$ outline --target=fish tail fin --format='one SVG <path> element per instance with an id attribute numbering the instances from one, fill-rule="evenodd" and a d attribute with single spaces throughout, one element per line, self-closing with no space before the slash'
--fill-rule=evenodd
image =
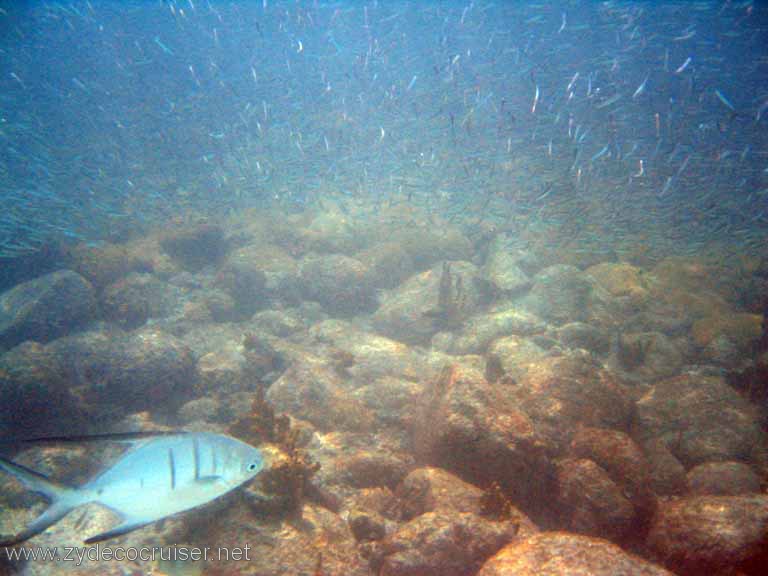
<path id="1" fill-rule="evenodd" d="M 0 469 L 11 475 L 30 490 L 41 494 L 51 501 L 50 506 L 21 532 L 7 539 L 0 539 L 0 547 L 16 545 L 42 532 L 62 518 L 72 510 L 87 501 L 79 490 L 59 484 L 35 471 L 0 457 Z"/>

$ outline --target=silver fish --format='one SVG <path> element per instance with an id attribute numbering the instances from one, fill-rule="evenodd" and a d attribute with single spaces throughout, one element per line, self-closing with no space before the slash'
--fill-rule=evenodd
<path id="1" fill-rule="evenodd" d="M 23 531 L 10 539 L 0 542 L 0 547 L 18 544 L 42 532 L 76 508 L 88 503 L 98 503 L 120 515 L 121 522 L 116 526 L 84 541 L 89 544 L 117 537 L 174 514 L 201 506 L 229 492 L 255 477 L 265 467 L 262 453 L 256 448 L 229 436 L 205 432 L 197 433 L 175 432 L 170 433 L 145 433 L 91 437 L 44 439 L 58 441 L 88 441 L 98 438 L 133 442 L 132 446 L 111 466 L 81 486 L 74 488 L 59 484 L 39 473 L 6 459 L 0 458 L 0 468 L 14 477 L 31 490 L 41 494 L 50 500 L 50 506 Z"/>

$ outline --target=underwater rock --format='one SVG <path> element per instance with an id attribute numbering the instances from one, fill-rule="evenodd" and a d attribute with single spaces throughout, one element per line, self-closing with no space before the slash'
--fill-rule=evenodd
<path id="1" fill-rule="evenodd" d="M 431 268 L 444 261 L 465 261 L 470 260 L 473 253 L 473 247 L 471 241 L 452 225 L 443 222 L 438 225 L 428 224 L 409 226 L 393 232 L 391 227 L 385 228 L 382 232 L 388 240 L 396 242 L 411 256 L 417 271 L 425 270 Z"/>
<path id="2" fill-rule="evenodd" d="M 410 463 L 398 457 L 387 453 L 366 451 L 361 450 L 352 455 L 338 459 L 335 463 L 334 478 L 334 483 L 342 483 L 355 488 L 365 488 L 384 487 L 393 488 L 406 476 Z"/>
<path id="3" fill-rule="evenodd" d="M 679 373 L 683 365 L 683 356 L 674 341 L 659 332 L 648 332 L 646 333 L 628 333 L 620 334 L 617 340 L 615 364 L 618 370 L 628 379 L 642 383 L 650 383 L 675 376 Z"/>
<path id="4" fill-rule="evenodd" d="M 443 467 L 474 483 L 485 485 L 497 480 L 515 505 L 525 503 L 533 506 L 551 497 L 550 487 L 554 476 L 545 452 L 545 446 L 538 435 L 533 422 L 520 408 L 518 400 L 510 391 L 510 387 L 493 385 L 486 381 L 481 371 L 459 364 L 446 366 L 440 376 L 424 384 L 424 395 L 419 404 L 421 412 L 414 421 L 413 440 L 415 452 L 420 461 Z"/>
<path id="5" fill-rule="evenodd" d="M 399 516 L 405 520 L 409 520 L 424 513 L 445 508 L 459 512 L 469 512 L 480 514 L 480 501 L 483 493 L 481 489 L 440 468 L 430 467 L 422 467 L 411 471 L 403 480 L 397 488 L 395 494 L 398 500 Z"/>
<path id="6" fill-rule="evenodd" d="M 183 312 L 183 318 L 189 322 L 200 321 L 226 322 L 235 321 L 238 319 L 237 303 L 233 297 L 225 291 L 214 288 L 208 288 L 201 294 L 194 295 L 192 299 L 184 305 Z"/>
<path id="7" fill-rule="evenodd" d="M 99 312 L 94 289 L 86 279 L 71 270 L 60 270 L 18 285 L 0 295 L 0 347 L 9 348 L 27 340 L 45 343 L 75 330 L 94 320 Z"/>
<path id="8" fill-rule="evenodd" d="M 401 433 L 399 438 L 392 434 L 376 434 L 368 432 L 349 432 L 337 431 L 327 432 L 315 431 L 308 438 L 305 449 L 320 467 L 312 482 L 323 495 L 323 500 L 336 501 L 332 509 L 351 511 L 356 509 L 364 510 L 364 503 L 370 504 L 377 513 L 391 520 L 396 518 L 393 513 L 394 507 L 391 490 L 413 466 L 413 457 L 410 453 L 406 437 Z M 379 494 L 381 498 L 374 498 L 369 502 L 364 495 Z M 382 493 L 390 494 L 386 501 L 382 500 Z M 306 427 L 311 425 L 296 420 Z M 370 463 L 371 469 L 365 468 Z"/>
<path id="9" fill-rule="evenodd" d="M 528 372 L 513 385 L 503 379 L 494 384 L 487 381 L 480 369 L 458 364 L 446 366 L 440 377 L 425 383 L 425 392 L 419 404 L 421 411 L 414 424 L 414 448 L 421 461 L 441 466 L 476 484 L 488 485 L 496 480 L 512 502 L 536 520 L 557 514 L 552 498 L 556 476 L 551 456 L 567 454 L 571 434 L 582 425 L 625 430 L 630 426 L 631 402 L 628 393 L 606 372 L 586 358 L 544 358 L 529 365 Z"/>
<path id="10" fill-rule="evenodd" d="M 266 397 L 278 411 L 285 412 L 309 422 L 322 431 L 334 430 L 363 431 L 370 430 L 375 418 L 361 402 L 351 397 L 338 373 L 319 359 L 307 357 L 303 359 L 295 359 L 279 379 L 270 386 Z"/>
<path id="11" fill-rule="evenodd" d="M 428 512 L 447 510 L 463 513 L 473 513 L 481 516 L 489 512 L 484 506 L 485 492 L 481 489 L 440 468 L 423 467 L 411 471 L 403 480 L 397 488 L 395 494 L 397 498 L 399 516 L 406 521 Z M 517 535 L 522 538 L 535 533 L 539 530 L 530 519 L 517 509 L 511 508 L 506 519 L 517 525 Z"/>
<path id="12" fill-rule="evenodd" d="M 609 293 L 623 302 L 626 310 L 637 310 L 645 304 L 649 296 L 648 287 L 644 271 L 626 262 L 604 262 L 587 268 L 586 273 L 591 276 Z"/>
<path id="13" fill-rule="evenodd" d="M 526 338 L 517 336 L 507 336 L 493 342 L 488 351 L 488 363 L 497 363 L 499 373 L 496 379 L 501 379 L 510 384 L 516 382 L 525 375 L 532 364 L 548 356 L 548 352 L 537 345 L 532 341 Z"/>
<path id="14" fill-rule="evenodd" d="M 351 511 L 357 510 L 368 511 L 386 519 L 389 523 L 395 518 L 400 518 L 396 515 L 395 504 L 396 499 L 392 490 L 385 487 L 379 486 L 377 487 L 359 489 L 350 494 L 342 503 L 344 510 Z"/>
<path id="15" fill-rule="evenodd" d="M 215 282 L 215 286 L 225 291 L 234 299 L 238 318 L 244 319 L 253 315 L 259 308 L 263 307 L 270 295 L 285 285 L 286 289 L 285 295 L 289 298 L 292 293 L 297 295 L 297 266 L 293 260 L 280 252 L 274 253 L 267 247 L 247 246 L 231 253 L 219 270 Z M 273 281 L 273 286 L 268 287 L 268 280 Z M 293 285 L 293 290 L 288 286 Z"/>
<path id="16" fill-rule="evenodd" d="M 490 284 L 497 295 L 511 296 L 527 290 L 531 284 L 531 280 L 521 269 L 517 263 L 524 257 L 510 250 L 505 236 L 499 235 L 489 244 L 488 255 L 483 268 L 484 277 Z"/>
<path id="17" fill-rule="evenodd" d="M 101 298 L 105 319 L 115 322 L 125 329 L 133 329 L 143 325 L 149 318 L 157 318 L 168 317 L 177 312 L 183 295 L 182 289 L 165 282 L 150 274 L 143 274 L 133 273 L 105 288 Z"/>
<path id="18" fill-rule="evenodd" d="M 724 462 L 710 462 L 698 465 L 689 471 L 687 476 L 691 495 L 733 496 L 745 494 L 758 494 L 762 491 L 760 479 L 749 466 L 741 462 L 726 461 Z"/>
<path id="19" fill-rule="evenodd" d="M 66 256 L 67 266 L 85 277 L 96 289 L 100 290 L 133 272 L 150 272 L 153 268 L 151 260 L 134 251 L 131 246 L 106 244 L 99 246 L 78 245 L 68 250 Z"/>
<path id="20" fill-rule="evenodd" d="M 330 314 L 355 315 L 372 310 L 376 303 L 373 285 L 367 284 L 368 276 L 366 266 L 354 258 L 337 254 L 327 254 L 321 255 L 313 254 L 307 256 L 301 261 L 300 270 L 301 291 L 305 298 L 319 302 Z"/>
<path id="21" fill-rule="evenodd" d="M 636 403 L 637 431 L 643 442 L 654 439 L 663 441 L 672 453 L 688 468 L 710 461 L 723 460 L 749 461 L 755 450 L 764 445 L 765 439 L 756 408 L 741 396 L 721 378 L 690 372 L 675 378 L 660 381 Z"/>
<path id="22" fill-rule="evenodd" d="M 223 547 L 228 548 L 250 546 L 249 563 L 242 560 L 214 561 L 208 563 L 205 574 L 221 574 L 230 575 L 245 574 L 278 576 L 315 575 L 371 576 L 368 565 L 358 552 L 355 539 L 347 523 L 338 515 L 324 508 L 311 503 L 304 503 L 299 521 L 278 520 L 266 521 L 253 512 L 247 500 L 237 505 L 228 507 L 220 513 L 207 517 L 203 531 L 194 535 L 199 546 Z"/>
<path id="23" fill-rule="evenodd" d="M 544 269 L 533 277 L 533 284 L 529 292 L 520 301 L 520 305 L 525 309 L 555 325 L 560 325 L 577 321 L 588 322 L 592 313 L 591 308 L 594 298 L 593 293 L 595 281 L 575 267 L 566 265 L 555 265 Z"/>
<path id="24" fill-rule="evenodd" d="M 327 364 L 345 384 L 351 399 L 366 407 L 375 418 L 377 425 L 402 427 L 413 416 L 415 400 L 421 394 L 420 375 L 433 372 L 426 357 L 400 342 L 363 330 L 359 327 L 342 320 L 333 319 L 316 323 L 308 332 L 311 339 L 306 345 L 316 354 L 325 358 Z"/>
<path id="25" fill-rule="evenodd" d="M 738 367 L 750 357 L 753 347 L 759 340 L 763 332 L 762 328 L 763 316 L 758 314 L 736 313 L 732 311 L 724 315 L 715 315 L 697 320 L 691 328 L 691 337 L 696 346 L 700 348 L 704 360 L 708 363 Z"/>
<path id="26" fill-rule="evenodd" d="M 735 574 L 738 569 L 743 574 L 756 575 L 765 573 L 765 562 L 768 555 L 768 496 L 764 495 L 746 496 L 698 496 L 660 502 L 647 537 L 647 545 L 670 569 L 681 575 L 696 575 L 721 570 L 723 574 Z"/>
<path id="27" fill-rule="evenodd" d="M 182 426 L 188 427 L 192 424 L 197 424 L 205 422 L 222 422 L 222 407 L 216 399 L 209 397 L 200 397 L 189 401 L 179 408 L 178 413 L 178 418 Z"/>
<path id="28" fill-rule="evenodd" d="M 416 401 L 420 397 L 422 390 L 418 382 L 411 379 L 383 375 L 354 390 L 352 397 L 359 401 L 375 416 L 377 424 L 383 428 L 393 428 L 397 430 L 407 427 L 416 415 Z"/>
<path id="29" fill-rule="evenodd" d="M 649 281 L 655 285 L 678 289 L 692 293 L 705 291 L 712 293 L 717 291 L 718 280 L 715 268 L 698 259 L 679 256 L 670 256 L 657 263 L 649 273 Z"/>
<path id="30" fill-rule="evenodd" d="M 606 355 L 610 350 L 610 339 L 608 334 L 603 330 L 592 325 L 579 322 L 574 322 L 563 325 L 559 328 L 557 332 L 559 340 L 568 348 L 580 348 L 591 352 L 598 355 Z"/>
<path id="31" fill-rule="evenodd" d="M 580 427 L 573 436 L 569 453 L 571 457 L 558 463 L 558 471 L 561 499 L 567 508 L 571 509 L 571 529 L 590 535 L 603 537 L 619 542 L 643 532 L 643 527 L 655 508 L 655 496 L 650 488 L 650 465 L 641 450 L 627 434 L 621 431 L 587 427 Z"/>
<path id="32" fill-rule="evenodd" d="M 724 316 L 710 316 L 699 320 L 694 323 L 691 330 L 691 335 L 696 345 L 704 348 L 715 338 L 723 336 L 733 341 L 743 349 L 749 346 L 759 339 L 762 333 L 762 326 L 763 316 L 759 314 L 736 313 L 732 311 Z"/>
<path id="33" fill-rule="evenodd" d="M 439 510 L 434 512 L 427 512 L 400 526 L 396 532 L 382 541 L 381 548 L 384 557 L 380 568 L 376 573 L 380 576 L 465 576 L 473 573 L 491 556 L 504 546 L 516 538 L 517 526 L 511 521 L 499 522 L 483 518 L 475 514 L 448 510 Z"/>
<path id="34" fill-rule="evenodd" d="M 203 223 L 178 229 L 165 233 L 160 240 L 160 247 L 184 269 L 192 271 L 200 270 L 208 266 L 217 266 L 227 253 L 227 243 L 224 235 L 224 231 L 219 225 Z"/>
<path id="35" fill-rule="evenodd" d="M 131 333 L 100 330 L 94 330 L 56 340 L 47 346 L 48 352 L 57 358 L 70 385 L 81 396 L 83 404 L 94 411 L 94 416 L 105 410 L 113 416 L 146 410 L 171 414 L 194 395 L 198 380 L 195 360 L 189 348 L 174 336 L 154 328 L 144 328 Z"/>
<path id="36" fill-rule="evenodd" d="M 329 348 L 324 354 L 331 359 L 340 352 L 350 355 L 352 360 L 345 370 L 346 374 L 355 381 L 356 387 L 375 383 L 376 379 L 387 376 L 416 381 L 430 370 L 426 356 L 398 341 L 362 329 L 358 326 L 343 320 L 331 319 L 314 324 L 308 331 L 313 349 L 318 350 L 319 346 L 325 346 Z"/>
<path id="37" fill-rule="evenodd" d="M 688 493 L 689 487 L 685 468 L 667 447 L 662 439 L 651 439 L 643 444 L 644 453 L 649 465 L 649 486 L 654 493 L 659 496 L 679 496 Z"/>
<path id="38" fill-rule="evenodd" d="M 385 487 L 362 488 L 349 495 L 343 502 L 344 510 L 341 514 L 346 517 L 353 534 L 358 542 L 380 540 L 388 534 L 393 533 L 397 526 L 392 512 L 395 499 L 392 491 Z"/>
<path id="39" fill-rule="evenodd" d="M 373 326 L 383 334 L 391 338 L 410 344 L 428 345 L 433 335 L 442 330 L 455 330 L 461 328 L 462 324 L 471 317 L 483 298 L 481 291 L 477 288 L 478 268 L 469 262 L 453 262 L 449 264 L 444 262 L 440 266 L 412 277 L 396 289 L 384 295 L 381 304 L 372 318 Z"/>
<path id="40" fill-rule="evenodd" d="M 583 426 L 579 428 L 572 437 L 569 454 L 579 458 L 587 458 L 595 462 L 608 473 L 612 480 L 620 486 L 624 495 L 628 498 L 639 512 L 650 513 L 655 505 L 655 498 L 649 486 L 650 476 L 650 465 L 641 449 L 627 433 L 621 431 Z"/>
<path id="41" fill-rule="evenodd" d="M 673 317 L 683 317 L 689 322 L 713 315 L 720 316 L 728 314 L 731 307 L 717 291 L 714 271 L 700 262 L 678 258 L 667 258 L 656 265 L 647 278 L 650 293 L 649 308 L 661 306 Z"/>
<path id="42" fill-rule="evenodd" d="M 687 337 L 693 320 L 688 314 L 684 307 L 678 307 L 657 299 L 649 299 L 645 309 L 638 313 L 628 317 L 621 325 L 628 331 L 639 333 L 655 332 L 663 334 L 670 338 Z"/>
<path id="43" fill-rule="evenodd" d="M 370 240 L 361 219 L 350 217 L 334 207 L 314 214 L 310 222 L 306 225 L 297 229 L 299 236 L 304 248 L 308 252 L 350 254 L 365 247 Z"/>
<path id="44" fill-rule="evenodd" d="M 531 364 L 527 372 L 510 393 L 513 397 L 517 408 L 524 411 L 532 420 L 540 437 L 553 453 L 567 454 L 572 434 L 584 426 L 624 431 L 629 429 L 632 413 L 632 401 L 626 389 L 610 371 L 604 369 L 587 355 L 579 355 L 575 353 L 569 356 L 546 358 Z"/>
<path id="45" fill-rule="evenodd" d="M 200 356 L 197 363 L 198 372 L 200 377 L 200 385 L 203 390 L 231 393 L 237 391 L 250 388 L 253 384 L 248 377 L 247 370 L 247 361 L 242 349 L 240 342 L 228 341 L 222 346 L 212 350 Z"/>
<path id="46" fill-rule="evenodd" d="M 231 252 L 219 270 L 216 279 L 216 285 L 226 290 L 234 297 L 243 316 L 249 316 L 263 305 L 264 301 L 271 300 L 284 303 L 292 306 L 301 303 L 299 263 L 283 249 L 275 245 L 264 243 L 262 244 L 249 244 Z"/>
<path id="47" fill-rule="evenodd" d="M 551 576 L 589 575 L 594 576 L 674 576 L 672 573 L 643 559 L 626 552 L 614 544 L 600 539 L 561 532 L 544 532 L 509 544 L 484 564 L 476 576 L 538 576 L 544 574 Z"/>
<path id="48" fill-rule="evenodd" d="M 355 259 L 362 263 L 366 268 L 364 283 L 377 289 L 392 289 L 398 286 L 417 271 L 411 255 L 397 242 L 384 242 L 371 247 L 354 255 Z"/>
<path id="49" fill-rule="evenodd" d="M 32 342 L 26 342 L 0 355 L 0 402 L 3 408 L 0 412 L 0 435 L 7 439 L 21 435 L 55 433 L 65 430 L 72 433 L 82 429 L 82 407 L 79 397 L 70 386 L 59 356 L 45 346 Z"/>
<path id="50" fill-rule="evenodd" d="M 601 537 L 614 541 L 622 541 L 634 527 L 636 514 L 634 506 L 619 486 L 602 467 L 590 459 L 580 458 L 568 458 L 557 462 L 557 497 L 560 508 L 560 519 L 559 526 L 584 535 Z"/>
<path id="51" fill-rule="evenodd" d="M 442 332 L 435 335 L 432 342 L 433 348 L 455 355 L 476 354 L 483 354 L 493 341 L 504 336 L 516 335 L 521 336 L 526 336 L 545 331 L 546 325 L 534 315 L 521 310 L 507 303 L 503 307 L 498 306 L 496 311 L 470 318 L 458 332 Z"/>
<path id="52" fill-rule="evenodd" d="M 387 532 L 386 521 L 377 514 L 369 512 L 354 511 L 349 514 L 348 523 L 351 530 L 356 540 L 359 542 L 380 540 L 384 538 Z"/>
<path id="53" fill-rule="evenodd" d="M 276 337 L 286 338 L 309 327 L 300 313 L 299 309 L 293 308 L 288 309 L 266 310 L 258 312 L 254 315 L 248 325 L 256 332 L 271 334 Z"/>

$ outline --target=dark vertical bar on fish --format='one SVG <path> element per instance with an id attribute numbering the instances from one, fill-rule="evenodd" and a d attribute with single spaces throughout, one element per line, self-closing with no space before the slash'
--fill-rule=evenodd
<path id="1" fill-rule="evenodd" d="M 175 490 L 176 482 L 176 473 L 174 453 L 172 448 L 168 448 L 168 459 L 170 475 L 170 482 L 171 490 Z"/>
<path id="2" fill-rule="evenodd" d="M 200 476 L 200 451 L 199 442 L 197 438 L 193 438 L 193 451 L 194 473 L 194 477 L 195 481 L 199 480 Z"/>

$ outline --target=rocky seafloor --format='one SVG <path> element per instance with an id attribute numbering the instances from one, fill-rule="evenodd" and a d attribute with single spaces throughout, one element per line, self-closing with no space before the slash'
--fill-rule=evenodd
<path id="1" fill-rule="evenodd" d="M 212 504 L 110 541 L 109 546 L 250 547 L 250 561 L 218 560 L 203 563 L 33 562 L 0 568 L 11 574 L 159 574 L 250 575 L 507 576 L 529 574 L 763 574 L 768 561 L 768 456 L 766 434 L 768 351 L 764 314 L 768 263 L 755 258 L 667 258 L 657 261 L 622 261 L 525 241 L 489 226 L 459 227 L 404 205 L 363 218 L 332 208 L 296 214 L 253 212 L 221 221 L 180 222 L 122 244 L 68 247 L 53 268 L 0 294 L 0 429 L 5 440 L 34 436 L 175 428 L 224 432 L 262 447 L 269 465 L 252 484 Z M 70 484 L 85 481 L 118 452 L 114 446 L 4 450 L 18 462 Z M 90 506 L 65 518 L 25 546 L 76 546 L 115 520 L 109 512 Z M 15 534 L 45 505 L 5 475 L 0 477 L 0 534 Z"/>

